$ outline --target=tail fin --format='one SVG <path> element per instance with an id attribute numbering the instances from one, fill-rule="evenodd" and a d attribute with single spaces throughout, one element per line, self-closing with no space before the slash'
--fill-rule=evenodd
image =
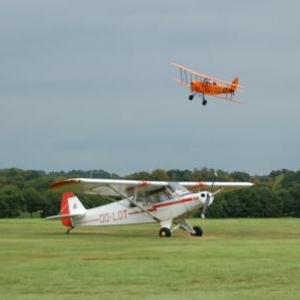
<path id="1" fill-rule="evenodd" d="M 68 227 L 73 227 L 73 224 L 72 217 L 77 217 L 82 216 L 85 214 L 86 210 L 82 203 L 81 203 L 79 199 L 74 193 L 70 192 L 64 192 L 62 196 L 60 211 L 58 215 L 49 217 L 45 219 L 61 219 L 62 224 Z"/>
<path id="2" fill-rule="evenodd" d="M 230 85 L 230 88 L 233 93 L 236 89 L 237 89 L 239 81 L 238 77 L 235 77 L 232 81 Z"/>
<path id="3" fill-rule="evenodd" d="M 71 227 L 73 226 L 72 221 L 72 216 L 77 216 L 85 214 L 86 210 L 82 204 L 79 199 L 74 193 L 70 192 L 64 192 L 62 196 L 61 206 L 60 211 L 60 215 L 65 216 L 66 216 L 66 218 L 62 218 L 62 224 L 66 226 Z"/>

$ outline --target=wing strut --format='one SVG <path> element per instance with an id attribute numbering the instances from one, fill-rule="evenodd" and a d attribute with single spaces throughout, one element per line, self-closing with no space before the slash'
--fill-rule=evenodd
<path id="1" fill-rule="evenodd" d="M 139 208 L 149 216 L 155 220 L 155 221 L 159 222 L 162 220 L 159 220 L 156 216 L 151 213 L 146 209 L 144 207 L 137 203 L 136 198 L 137 200 L 137 188 L 135 188 L 135 191 L 134 200 L 126 195 L 127 194 L 124 194 L 119 191 L 112 186 L 109 185 L 107 186 L 122 197 L 128 200 L 128 201 L 132 203 Z"/>

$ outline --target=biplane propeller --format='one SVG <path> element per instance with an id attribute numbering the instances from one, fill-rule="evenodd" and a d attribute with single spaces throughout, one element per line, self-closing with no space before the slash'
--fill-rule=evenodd
<path id="1" fill-rule="evenodd" d="M 212 77 L 195 71 L 191 69 L 185 67 L 177 63 L 172 63 L 172 65 L 178 69 L 180 74 L 180 78 L 174 80 L 184 86 L 189 88 L 191 93 L 188 98 L 191 102 L 197 94 L 202 98 L 202 104 L 203 106 L 207 105 L 206 95 L 233 102 L 242 103 L 244 102 L 233 99 L 233 97 L 236 91 L 241 91 L 245 88 L 239 84 L 239 79 L 240 78 L 236 77 L 230 82 Z"/>

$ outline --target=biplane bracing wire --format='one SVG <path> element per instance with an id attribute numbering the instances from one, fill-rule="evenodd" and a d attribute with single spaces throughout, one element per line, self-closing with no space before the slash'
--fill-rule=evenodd
<path id="1" fill-rule="evenodd" d="M 185 67 L 177 63 L 173 63 L 171 64 L 179 70 L 180 79 L 175 79 L 175 81 L 184 86 L 190 89 L 189 101 L 192 101 L 197 94 L 202 98 L 202 103 L 204 106 L 207 104 L 207 100 L 205 96 L 210 96 L 215 97 L 220 99 L 240 103 L 244 103 L 241 101 L 239 101 L 233 98 L 236 91 L 241 91 L 245 88 L 239 84 L 239 79 L 240 78 L 236 77 L 230 82 L 212 77 L 195 71 Z"/>

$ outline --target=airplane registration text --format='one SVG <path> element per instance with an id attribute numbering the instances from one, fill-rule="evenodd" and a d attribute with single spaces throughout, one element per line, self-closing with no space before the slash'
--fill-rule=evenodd
<path id="1" fill-rule="evenodd" d="M 122 211 L 115 212 L 113 211 L 109 213 L 103 213 L 99 215 L 99 220 L 101 224 L 106 223 L 114 222 L 122 220 L 127 219 L 127 210 L 120 210 Z"/>

